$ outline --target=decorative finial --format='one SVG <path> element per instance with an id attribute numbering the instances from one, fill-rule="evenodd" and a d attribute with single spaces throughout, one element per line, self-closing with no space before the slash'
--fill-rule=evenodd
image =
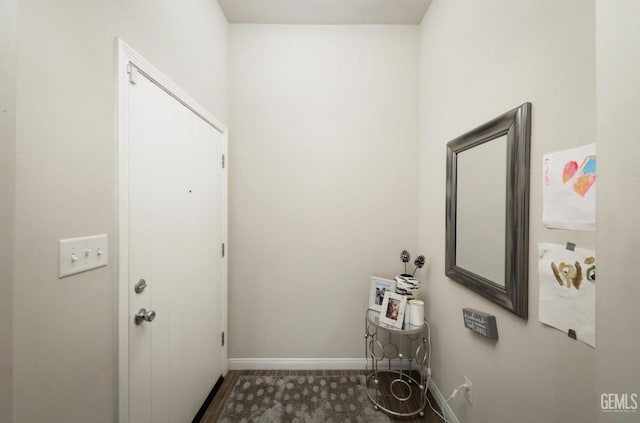
<path id="1" fill-rule="evenodd" d="M 406 265 L 410 260 L 411 257 L 409 252 L 407 250 L 403 250 L 401 253 L 400 257 L 403 263 L 404 263 L 405 271 L 404 273 L 406 274 Z"/>
<path id="2" fill-rule="evenodd" d="M 423 255 L 419 255 L 414 262 L 415 267 L 416 266 L 412 275 L 413 276 L 415 276 L 415 272 L 418 271 L 416 270 L 423 267 L 425 263 L 425 258 Z"/>

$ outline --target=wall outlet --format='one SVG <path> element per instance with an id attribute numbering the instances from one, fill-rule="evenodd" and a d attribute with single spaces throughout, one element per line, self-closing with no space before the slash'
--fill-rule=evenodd
<path id="1" fill-rule="evenodd" d="M 472 383 L 469 379 L 469 378 L 465 376 L 465 382 L 468 386 L 468 390 L 467 388 L 464 392 L 465 399 L 471 404 L 473 404 L 472 399 Z"/>

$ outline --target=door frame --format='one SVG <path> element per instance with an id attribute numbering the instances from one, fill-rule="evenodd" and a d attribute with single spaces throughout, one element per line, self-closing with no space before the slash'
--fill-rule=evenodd
<path id="1" fill-rule="evenodd" d="M 228 129 L 207 110 L 128 45 L 120 37 L 115 38 L 116 57 L 115 64 L 116 100 L 116 169 L 116 228 L 116 267 L 118 276 L 116 301 L 117 331 L 117 357 L 118 365 L 117 382 L 118 422 L 129 423 L 129 321 L 131 317 L 129 311 L 129 263 L 128 256 L 129 252 L 128 189 L 129 176 L 128 133 L 128 86 L 130 82 L 129 72 L 133 72 L 133 77 L 141 77 L 137 73 L 142 74 L 163 90 L 217 130 L 222 134 L 222 150 L 226 160 L 224 169 L 221 173 L 222 193 L 222 241 L 228 246 L 228 180 L 227 176 L 228 162 Z M 227 334 L 228 247 L 222 261 L 222 330 Z M 227 341 L 222 349 L 222 368 L 223 376 L 227 371 Z"/>

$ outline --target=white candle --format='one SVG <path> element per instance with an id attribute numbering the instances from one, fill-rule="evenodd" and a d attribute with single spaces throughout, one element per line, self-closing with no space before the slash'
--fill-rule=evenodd
<path id="1" fill-rule="evenodd" d="M 408 306 L 410 317 L 410 323 L 415 326 L 420 326 L 424 324 L 424 302 L 420 300 L 414 299 L 409 301 Z"/>

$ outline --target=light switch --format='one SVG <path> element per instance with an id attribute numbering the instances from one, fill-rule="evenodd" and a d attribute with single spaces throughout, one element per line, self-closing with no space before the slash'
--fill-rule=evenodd
<path id="1" fill-rule="evenodd" d="M 59 240 L 59 278 L 83 272 L 100 267 L 106 266 L 108 261 L 107 248 L 107 235 L 101 235 Z"/>

